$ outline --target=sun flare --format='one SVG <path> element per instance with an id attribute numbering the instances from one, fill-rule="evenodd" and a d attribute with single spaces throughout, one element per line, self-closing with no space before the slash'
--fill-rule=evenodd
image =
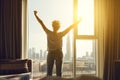
<path id="1" fill-rule="evenodd" d="M 80 25 L 79 26 L 81 27 L 77 28 L 80 30 L 78 30 L 78 34 L 90 35 L 94 35 L 94 0 L 79 0 L 78 3 L 78 17 L 82 17 L 82 21 Z"/>

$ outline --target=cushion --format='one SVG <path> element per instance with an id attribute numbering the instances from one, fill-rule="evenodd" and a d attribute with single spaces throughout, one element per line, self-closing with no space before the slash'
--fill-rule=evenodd
<path id="1" fill-rule="evenodd" d="M 8 60 L 0 60 L 0 75 L 4 75 L 15 74 L 24 73 L 28 72 L 28 69 L 27 62 L 29 60 L 25 59 L 21 60 L 23 59 L 14 59 L 16 60 L 8 59 L 10 60 L 6 59 Z"/>

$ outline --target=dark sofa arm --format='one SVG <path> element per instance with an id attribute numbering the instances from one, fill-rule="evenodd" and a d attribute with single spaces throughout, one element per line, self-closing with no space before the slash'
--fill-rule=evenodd
<path id="1" fill-rule="evenodd" d="M 31 72 L 32 72 L 32 60 L 30 58 L 27 63 L 28 67 L 28 71 Z"/>
<path id="2" fill-rule="evenodd" d="M 5 59 L 3 60 L 4 59 L 0 60 L 0 75 L 4 75 L 15 74 L 23 73 L 32 72 L 32 60 L 28 59 Z"/>

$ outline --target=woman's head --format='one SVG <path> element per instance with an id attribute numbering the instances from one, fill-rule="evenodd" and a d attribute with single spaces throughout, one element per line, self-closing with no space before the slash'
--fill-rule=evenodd
<path id="1" fill-rule="evenodd" d="M 60 27 L 60 23 L 59 20 L 54 20 L 52 23 L 53 30 L 56 32 L 58 31 Z"/>

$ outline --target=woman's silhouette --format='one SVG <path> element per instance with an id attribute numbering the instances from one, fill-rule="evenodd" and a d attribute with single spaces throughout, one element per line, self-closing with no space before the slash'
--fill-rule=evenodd
<path id="1" fill-rule="evenodd" d="M 62 65 L 63 54 L 62 49 L 62 40 L 63 36 L 64 36 L 73 28 L 77 26 L 76 24 L 78 24 L 81 20 L 81 18 L 76 22 L 68 27 L 68 28 L 61 32 L 58 32 L 58 31 L 60 27 L 60 22 L 58 20 L 54 20 L 52 23 L 53 31 L 49 30 L 42 21 L 37 15 L 37 11 L 34 11 L 34 14 L 37 20 L 40 24 L 44 31 L 46 32 L 47 36 L 47 48 L 48 52 L 47 59 L 47 76 L 52 76 L 52 73 L 54 62 L 56 63 L 56 75 L 60 77 L 61 77 L 62 71 L 61 73 Z"/>

